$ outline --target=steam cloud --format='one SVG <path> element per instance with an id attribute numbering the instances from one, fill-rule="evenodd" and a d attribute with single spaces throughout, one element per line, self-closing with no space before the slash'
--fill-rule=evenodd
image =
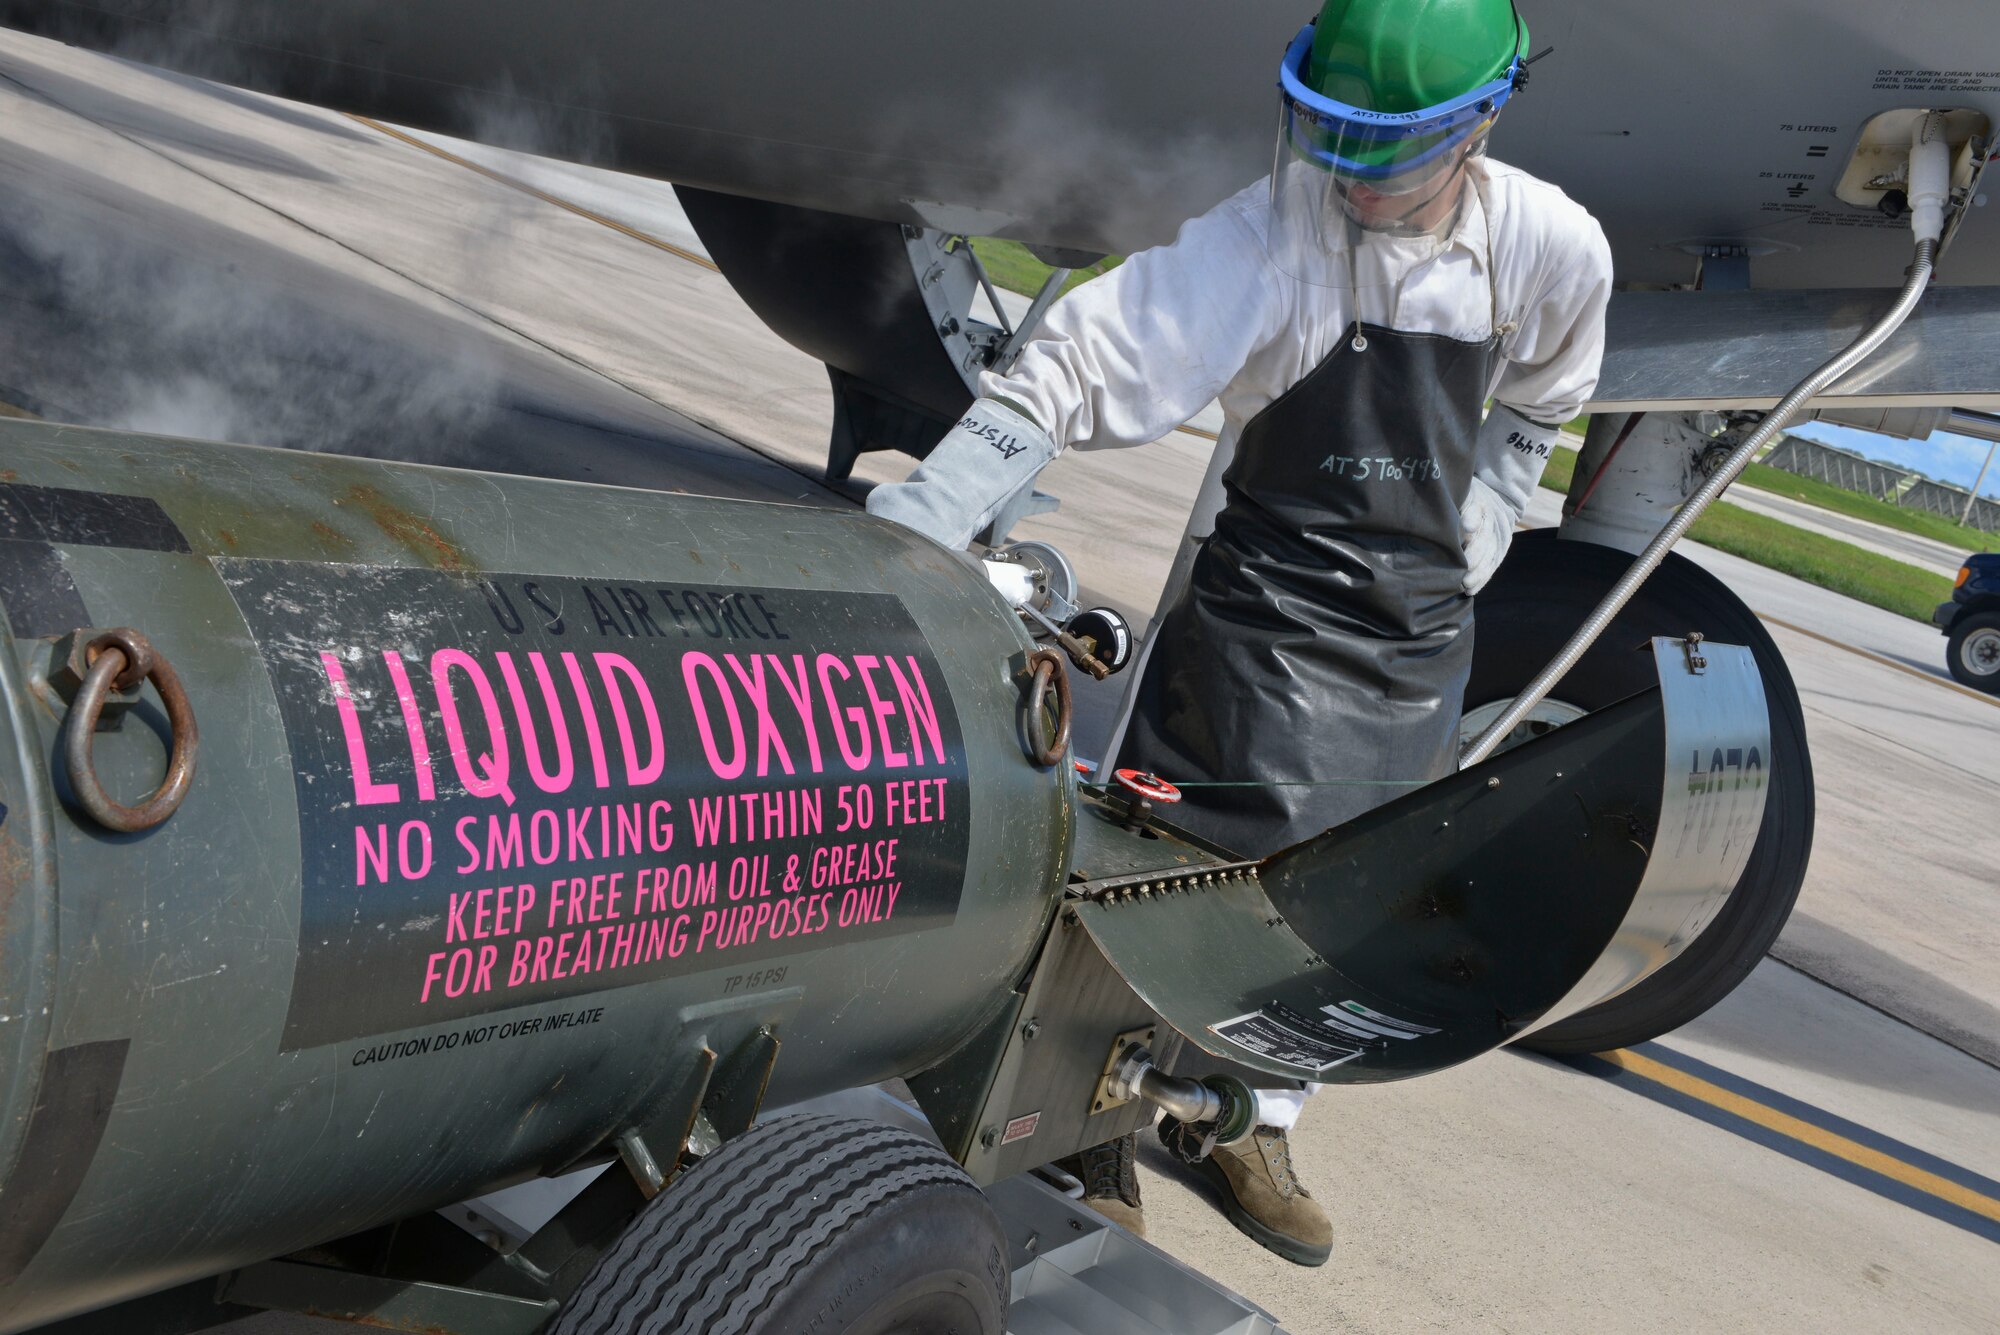
<path id="1" fill-rule="evenodd" d="M 445 336 L 420 349 L 383 335 L 381 324 L 340 316 L 286 291 L 285 276 L 268 271 L 276 252 L 231 259 L 174 251 L 98 219 L 13 197 L 0 206 L 0 261 L 10 293 L 7 318 L 0 325 L 0 395 L 52 418 L 144 432 L 362 454 L 410 454 L 400 442 L 429 442 L 419 453 L 441 453 L 479 433 L 495 409 L 495 369 L 469 338 Z"/>
<path id="2" fill-rule="evenodd" d="M 375 138 L 319 114 L 155 69 L 126 66 L 0 32 L 0 125 L 19 127 L 0 138 L 0 398 L 52 419 L 152 433 L 431 461 L 473 462 L 480 439 L 513 402 L 504 351 L 474 315 L 443 311 L 410 284 L 299 230 L 295 246 L 269 240 L 275 218 L 200 177 L 240 178 L 241 166 L 331 183 L 317 165 L 260 139 L 253 122 L 184 114 L 188 88 L 339 139 Z M 530 102 L 504 96 L 465 107 L 464 123 L 478 138 L 572 156 L 609 151 L 600 129 L 579 118 L 537 114 Z M 463 229 L 447 288 L 476 301 L 484 276 L 533 261 L 515 239 L 531 200 L 497 189 Z M 129 183 L 90 168 L 74 146 L 100 140 L 106 129 L 161 157 Z M 134 55 L 180 61 L 182 54 L 148 47 Z M 56 135 L 36 134 L 35 124 L 60 127 Z"/>

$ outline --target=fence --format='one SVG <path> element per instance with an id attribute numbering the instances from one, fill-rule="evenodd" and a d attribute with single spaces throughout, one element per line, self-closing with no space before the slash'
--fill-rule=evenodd
<path id="1" fill-rule="evenodd" d="M 1760 462 L 1909 509 L 1924 510 L 1957 521 L 1964 515 L 1968 525 L 1990 533 L 2000 533 L 2000 503 L 1981 496 L 1965 514 L 1969 492 L 1797 436 L 1786 436 Z"/>

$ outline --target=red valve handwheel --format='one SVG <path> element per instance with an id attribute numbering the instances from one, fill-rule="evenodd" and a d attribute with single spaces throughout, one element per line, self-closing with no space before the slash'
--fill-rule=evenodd
<path id="1" fill-rule="evenodd" d="M 1179 802 L 1182 797 L 1180 790 L 1174 785 L 1149 772 L 1130 768 L 1116 770 L 1115 776 L 1119 784 L 1130 791 L 1157 803 L 1170 804 Z"/>

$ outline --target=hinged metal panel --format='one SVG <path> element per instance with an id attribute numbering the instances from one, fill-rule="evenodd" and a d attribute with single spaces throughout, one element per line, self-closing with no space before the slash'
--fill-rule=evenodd
<path id="1" fill-rule="evenodd" d="M 1070 907 L 1133 989 L 1202 1051 L 1266 1074 L 1325 1082 L 1377 1082 L 1435 1071 L 1506 1043 L 1537 1026 L 1613 995 L 1671 960 L 1728 900 L 1760 825 L 1770 742 L 1763 696 L 1748 649 L 1702 642 L 1698 673 L 1682 640 L 1657 640 L 1651 648 L 1663 685 L 1593 714 L 1255 864 L 1208 865 L 1149 875 L 1121 874 L 1074 888 Z"/>

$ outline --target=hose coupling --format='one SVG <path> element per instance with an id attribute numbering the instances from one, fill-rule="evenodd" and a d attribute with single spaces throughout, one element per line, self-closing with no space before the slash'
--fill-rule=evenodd
<path id="1" fill-rule="evenodd" d="M 1256 1094 L 1235 1077 L 1216 1075 L 1200 1081 L 1170 1075 L 1158 1069 L 1148 1048 L 1136 1042 L 1127 1046 L 1116 1063 L 1107 1084 L 1111 1092 L 1121 1098 L 1141 1098 L 1155 1104 L 1202 1137 L 1206 1145 L 1232 1145 L 1247 1139 L 1256 1128 Z"/>

